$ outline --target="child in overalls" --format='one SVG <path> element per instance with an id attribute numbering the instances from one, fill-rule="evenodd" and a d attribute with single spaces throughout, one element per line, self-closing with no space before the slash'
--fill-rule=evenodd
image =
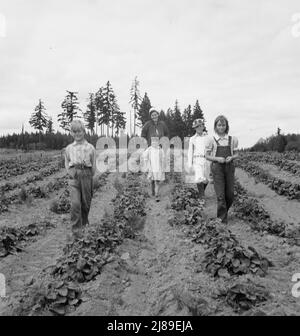
<path id="1" fill-rule="evenodd" d="M 203 132 L 204 128 L 204 123 L 202 119 L 197 119 L 193 121 L 192 128 L 196 130 L 195 135 L 191 137 L 189 141 L 188 154 L 188 167 L 190 171 L 194 173 L 194 182 L 197 186 L 199 194 L 199 198 L 203 199 L 204 197 L 205 190 L 208 184 L 209 180 L 209 164 L 205 157 L 206 142 L 205 141 L 206 136 Z"/>
<path id="2" fill-rule="evenodd" d="M 236 152 L 238 145 L 238 141 L 236 137 L 230 136 L 228 135 L 229 129 L 229 124 L 227 118 L 221 115 L 216 118 L 214 125 L 216 136 L 209 138 L 206 147 L 206 160 L 212 161 L 211 168 L 214 183 L 214 187 L 217 198 L 217 217 L 221 219 L 223 223 L 228 223 L 228 212 L 234 200 L 234 175 L 235 169 L 234 164 L 234 160 L 238 155 Z"/>
<path id="3" fill-rule="evenodd" d="M 71 124 L 71 134 L 75 140 L 72 144 L 68 145 L 65 151 L 65 167 L 69 176 L 69 181 L 71 205 L 71 220 L 72 230 L 74 237 L 78 237 L 82 236 L 84 227 L 88 224 L 88 219 L 93 193 L 93 177 L 96 171 L 96 152 L 94 146 L 86 141 L 84 137 L 85 133 L 85 127 L 81 120 L 74 120 Z"/>

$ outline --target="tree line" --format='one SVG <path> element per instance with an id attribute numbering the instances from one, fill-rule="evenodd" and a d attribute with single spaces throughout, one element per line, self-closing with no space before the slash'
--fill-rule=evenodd
<path id="1" fill-rule="evenodd" d="M 267 139 L 262 139 L 249 149 L 251 151 L 265 152 L 268 151 L 276 151 L 280 153 L 287 151 L 295 151 L 300 152 L 300 134 L 281 134 L 281 130 L 282 129 L 278 128 L 276 134 L 266 138 Z"/>
<path id="2" fill-rule="evenodd" d="M 78 92 L 68 91 L 61 104 L 61 111 L 57 116 L 57 122 L 62 131 L 55 131 L 53 125 L 53 118 L 47 115 L 47 109 L 42 99 L 39 100 L 29 119 L 29 123 L 36 132 L 24 132 L 24 124 L 21 133 L 17 134 L 8 135 L 0 137 L 0 147 L 5 148 L 12 148 L 28 150 L 41 149 L 61 149 L 71 142 L 72 138 L 69 133 L 71 121 L 78 118 L 82 119 L 88 131 L 87 136 L 88 140 L 95 145 L 98 136 L 110 136 L 116 139 L 120 136 L 121 132 L 125 133 L 126 122 L 129 122 L 129 138 L 137 134 L 138 132 L 150 118 L 149 112 L 152 106 L 148 93 L 145 92 L 142 99 L 140 92 L 138 80 L 136 76 L 132 84 L 130 92 L 130 102 L 131 110 L 129 116 L 129 120 L 126 121 L 125 112 L 121 110 L 118 104 L 116 95 L 109 81 L 95 92 L 89 94 L 88 101 L 84 112 L 79 106 Z M 194 106 L 188 105 L 182 112 L 177 99 L 173 108 L 168 108 L 167 111 L 160 110 L 160 119 L 164 121 L 169 129 L 170 133 L 170 137 L 178 136 L 182 139 L 195 134 L 192 125 L 194 119 L 201 119 L 205 122 L 204 114 L 197 99 Z"/>

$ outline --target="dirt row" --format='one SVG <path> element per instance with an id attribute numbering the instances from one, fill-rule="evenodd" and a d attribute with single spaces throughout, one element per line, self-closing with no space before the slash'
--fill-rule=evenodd
<path id="1" fill-rule="evenodd" d="M 50 199 L 44 200 L 36 200 L 29 206 L 23 205 L 19 208 L 5 216 L 1 220 L 1 225 L 10 225 L 18 227 L 35 222 L 47 220 L 56 227 L 46 232 L 45 236 L 38 236 L 36 241 L 26 247 L 24 251 L 15 255 L 10 255 L 0 260 L 0 273 L 4 274 L 6 278 L 6 285 L 7 299 L 0 299 L 0 315 L 12 315 L 16 309 L 20 309 L 20 301 L 26 288 L 32 284 L 35 278 L 37 278 L 50 267 L 53 265 L 62 252 L 63 247 L 65 246 L 71 231 L 69 220 L 69 214 L 56 215 L 49 210 L 53 195 Z M 99 192 L 96 192 L 93 201 L 93 206 L 91 210 L 91 220 L 98 221 L 110 207 L 109 203 L 113 196 L 115 191 L 112 186 L 114 180 L 113 176 L 108 176 L 107 180 L 107 184 L 103 186 Z M 96 206 L 101 203 L 101 207 Z"/>
<path id="2" fill-rule="evenodd" d="M 217 296 L 224 282 L 214 278 L 203 270 L 202 264 L 205 253 L 204 245 L 194 243 L 186 233 L 189 228 L 170 226 L 169 219 L 174 214 L 171 208 L 171 191 L 175 183 L 171 180 L 163 186 L 160 202 L 156 202 L 153 198 L 149 197 L 146 204 L 146 221 L 135 239 L 126 239 L 116 250 L 110 262 L 104 266 L 101 273 L 93 281 L 83 284 L 84 302 L 70 315 L 127 316 L 151 315 L 156 316 L 225 315 L 238 315 L 235 311 Z M 229 228 L 244 246 L 252 246 L 261 254 L 273 262 L 274 266 L 269 269 L 267 275 L 258 279 L 270 291 L 271 299 L 258 307 L 259 312 L 269 315 L 300 315 L 300 301 L 291 294 L 293 274 L 300 272 L 300 247 L 287 245 L 286 239 L 262 233 L 253 232 L 248 224 L 235 217 L 233 212 L 229 212 Z M 9 274 L 8 289 L 9 301 L 2 305 L 2 314 L 9 314 L 17 304 L 22 291 L 32 280 L 32 275 L 38 275 L 41 270 L 55 262 L 65 244 L 68 231 L 69 233 L 68 215 L 57 216 L 57 227 L 44 237 L 28 248 L 25 253 L 5 258 L 4 262 L 0 262 L 2 273 Z M 114 186 L 117 177 L 121 184 L 125 181 L 120 174 L 110 174 L 105 189 L 96 195 L 93 202 L 90 218 L 91 225 L 97 225 L 103 216 L 113 212 L 111 201 L 117 192 Z M 263 185 L 267 190 L 259 189 L 257 184 L 253 185 L 251 179 L 241 171 L 237 169 L 237 175 L 243 186 L 259 198 L 272 214 L 272 205 L 279 209 L 291 203 L 274 193 L 272 201 L 268 202 L 267 191 L 273 192 Z M 212 183 L 207 187 L 204 214 L 205 218 L 214 218 L 216 214 L 216 200 Z M 137 175 L 137 178 L 141 179 L 145 189 L 149 188 L 147 181 Z M 282 219 L 290 221 L 295 219 L 286 215 Z M 197 312 L 193 309 L 197 305 Z M 261 192 L 260 196 L 254 193 Z"/>

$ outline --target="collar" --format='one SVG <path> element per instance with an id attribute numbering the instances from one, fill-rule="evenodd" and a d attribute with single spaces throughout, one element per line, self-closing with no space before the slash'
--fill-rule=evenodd
<path id="1" fill-rule="evenodd" d="M 224 140 L 228 140 L 229 138 L 228 134 L 224 135 L 226 136 L 220 137 L 217 133 L 215 137 L 217 141 Z"/>
<path id="2" fill-rule="evenodd" d="M 77 146 L 81 145 L 86 144 L 87 140 L 85 139 L 84 138 L 83 142 L 79 143 L 75 141 L 71 144 L 73 144 L 73 146 Z"/>

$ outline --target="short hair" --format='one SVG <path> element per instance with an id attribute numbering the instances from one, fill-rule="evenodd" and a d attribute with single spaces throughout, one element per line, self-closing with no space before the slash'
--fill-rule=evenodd
<path id="1" fill-rule="evenodd" d="M 226 125 L 225 134 L 228 134 L 229 130 L 229 123 L 227 118 L 223 115 L 219 115 L 215 120 L 214 125 L 214 130 L 217 134 L 217 123 L 220 121 L 224 121 Z"/>
<path id="2" fill-rule="evenodd" d="M 77 129 L 79 128 L 83 130 L 85 133 L 85 126 L 83 122 L 81 120 L 78 119 L 74 120 L 73 120 L 70 125 L 70 129 L 72 133 L 75 130 L 73 129 Z"/>

